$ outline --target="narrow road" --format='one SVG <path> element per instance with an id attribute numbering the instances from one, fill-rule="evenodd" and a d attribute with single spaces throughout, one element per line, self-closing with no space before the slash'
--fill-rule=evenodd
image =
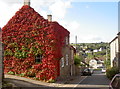
<path id="1" fill-rule="evenodd" d="M 110 80 L 108 79 L 107 78 L 105 74 L 106 73 L 102 73 L 99 71 L 95 71 L 93 75 L 92 73 L 92 76 L 81 76 L 83 77 L 78 76 L 74 79 L 76 80 L 67 81 L 69 82 L 65 84 L 53 83 L 54 84 L 50 83 L 46 83 L 34 80 L 29 79 L 22 77 L 15 76 L 11 75 L 6 75 L 6 76 L 5 80 L 8 81 L 9 81 L 15 85 L 16 87 L 12 89 L 17 89 L 15 88 L 20 89 L 109 89 L 109 84 Z"/>
<path id="2" fill-rule="evenodd" d="M 88 76 L 75 87 L 74 89 L 109 89 L 109 84 L 110 80 L 108 79 L 107 78 L 105 74 L 106 73 L 101 73 L 101 71 L 95 71 L 93 75 L 92 73 L 92 76 Z"/>

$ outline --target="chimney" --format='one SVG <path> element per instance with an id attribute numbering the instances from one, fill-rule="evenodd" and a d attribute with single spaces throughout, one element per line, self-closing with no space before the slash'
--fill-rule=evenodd
<path id="1" fill-rule="evenodd" d="M 26 5 L 30 6 L 30 0 L 24 0 L 24 5 Z"/>
<path id="2" fill-rule="evenodd" d="M 51 22 L 52 20 L 52 15 L 47 15 L 48 21 Z"/>

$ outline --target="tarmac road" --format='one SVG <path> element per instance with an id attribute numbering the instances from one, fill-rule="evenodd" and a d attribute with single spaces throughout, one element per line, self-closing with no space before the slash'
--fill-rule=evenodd
<path id="1" fill-rule="evenodd" d="M 105 73 L 101 73 L 101 71 L 95 71 L 93 75 L 92 73 L 92 76 L 88 76 L 75 87 L 74 89 L 109 89 L 109 85 L 110 81 L 106 76 Z"/>
<path id="2" fill-rule="evenodd" d="M 53 84 L 55 83 L 51 84 L 53 83 L 46 83 L 42 82 L 29 79 L 16 76 L 10 75 L 6 75 L 5 81 L 6 80 L 7 80 L 14 84 L 16 87 L 12 88 L 13 89 L 109 89 L 109 84 L 110 80 L 108 79 L 107 78 L 105 74 L 100 72 L 101 71 L 95 71 L 93 75 L 92 73 L 92 76 L 85 76 L 79 77 L 81 76 L 76 76 L 76 78 L 73 77 L 74 80 L 73 81 L 69 81 L 66 83 L 58 84 L 60 83 L 56 84 L 58 83 Z"/>

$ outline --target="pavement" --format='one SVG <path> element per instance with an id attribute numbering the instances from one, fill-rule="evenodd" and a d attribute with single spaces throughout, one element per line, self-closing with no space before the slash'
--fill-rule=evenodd
<path id="1" fill-rule="evenodd" d="M 8 81 L 13 84 L 13 87 L 72 87 L 73 88 L 77 86 L 80 82 L 86 78 L 86 76 L 76 75 L 78 76 L 72 76 L 68 78 L 63 80 L 59 80 L 54 83 L 48 83 L 41 81 L 35 80 L 31 80 L 33 79 L 18 76 L 5 74 L 5 79 L 3 80 Z"/>

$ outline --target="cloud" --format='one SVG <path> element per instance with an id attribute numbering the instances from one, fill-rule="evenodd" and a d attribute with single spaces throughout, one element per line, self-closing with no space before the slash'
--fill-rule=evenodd
<path id="1" fill-rule="evenodd" d="M 61 25 L 65 27 L 70 33 L 70 42 L 73 43 L 75 42 L 75 36 L 79 36 L 79 33 L 82 31 L 78 29 L 80 29 L 80 23 L 74 20 L 75 21 L 60 21 Z M 79 40 L 79 37 L 78 38 Z"/>
<path id="2" fill-rule="evenodd" d="M 88 32 L 88 30 L 84 30 L 82 27 L 82 24 L 81 23 L 74 20 L 75 21 L 67 21 L 63 20 L 65 21 L 60 21 L 61 25 L 65 27 L 69 32 L 70 30 L 70 43 L 75 43 L 75 36 L 77 36 L 77 42 L 80 43 L 89 43 L 93 42 L 92 43 L 96 42 L 107 41 L 102 37 L 100 36 L 102 35 L 96 35 L 93 33 Z"/>
<path id="3" fill-rule="evenodd" d="M 23 0 L 1 0 L 0 2 L 3 2 L 9 5 L 15 4 L 18 3 L 22 3 Z"/>
<path id="4" fill-rule="evenodd" d="M 86 9 L 90 8 L 87 4 L 85 7 L 86 8 L 88 8 Z"/>
<path id="5" fill-rule="evenodd" d="M 70 42 L 73 43 L 75 42 L 75 37 L 77 34 L 78 41 L 79 43 L 86 42 L 97 42 L 102 40 L 105 41 L 106 37 L 101 38 L 101 35 L 93 35 L 95 34 L 89 31 L 90 30 L 85 30 L 85 26 L 86 26 L 88 25 L 84 24 L 78 20 L 77 19 L 72 21 L 70 19 L 68 20 L 67 21 L 65 17 L 67 12 L 69 8 L 72 8 L 72 4 L 73 0 L 31 0 L 31 7 L 32 7 L 46 19 L 48 14 L 52 14 L 53 16 L 53 20 L 58 22 L 63 26 L 70 31 Z M 1 11 L 0 18 L 0 27 L 3 27 L 8 21 L 15 13 L 17 11 L 23 6 L 23 1 L 25 0 L 0 0 L 0 7 L 1 5 L 0 13 Z M 89 8 L 89 5 L 86 5 L 86 8 Z M 109 38 L 109 37 L 107 38 L 108 40 Z"/>
<path id="6" fill-rule="evenodd" d="M 50 7 L 49 5 L 49 10 L 50 10 L 52 15 L 59 18 L 64 18 L 64 17 L 66 13 L 68 8 L 71 8 L 71 0 L 67 1 L 57 0 L 59 1 L 54 2 Z"/>
<path id="7" fill-rule="evenodd" d="M 54 20 L 60 22 L 58 21 L 62 18 L 63 19 L 66 14 L 68 8 L 71 8 L 71 4 L 72 0 L 65 0 L 67 1 L 63 0 L 31 0 L 31 6 L 38 12 L 46 19 L 47 19 L 47 15 L 50 14 L 54 15 L 53 16 L 53 18 Z M 3 14 L 0 14 L 0 23 L 1 21 L 0 26 L 2 27 L 6 24 L 9 19 L 13 16 L 15 12 L 19 10 L 19 7 L 20 9 L 23 5 L 24 0 L 16 0 L 18 1 L 14 0 L 1 0 L 0 2 L 0 6 L 5 9 L 0 9 L 0 12 Z"/>
<path id="8" fill-rule="evenodd" d="M 8 21 L 15 13 L 22 6 L 19 3 L 9 5 L 8 3 L 5 2 L 2 2 L 1 0 L 0 5 L 2 8 L 0 10 L 1 14 L 0 14 L 0 27 L 3 27 Z M 3 8 L 3 9 L 2 9 Z"/>

